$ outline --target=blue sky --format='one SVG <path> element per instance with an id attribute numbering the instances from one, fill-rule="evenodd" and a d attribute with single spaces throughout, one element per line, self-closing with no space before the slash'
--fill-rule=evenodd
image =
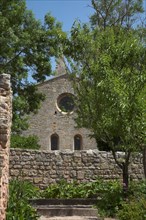
<path id="1" fill-rule="evenodd" d="M 47 12 L 51 12 L 52 16 L 56 17 L 57 20 L 61 22 L 62 22 L 64 31 L 69 32 L 73 23 L 76 20 L 74 19 L 78 19 L 83 22 L 87 22 L 89 21 L 89 17 L 92 13 L 93 15 L 93 9 L 89 6 L 91 6 L 91 1 L 89 0 L 26 0 L 27 8 L 32 10 L 35 15 L 36 18 L 41 20 L 43 21 L 44 16 Z"/>
<path id="2" fill-rule="evenodd" d="M 92 13 L 93 15 L 93 10 L 91 7 L 91 0 L 26 0 L 27 9 L 28 9 L 32 10 L 36 18 L 41 20 L 43 22 L 45 14 L 48 12 L 51 12 L 51 15 L 55 17 L 58 21 L 62 23 L 63 27 L 63 30 L 69 33 L 70 30 L 75 20 L 75 19 L 79 19 L 82 22 L 87 22 L 89 21 L 89 17 Z M 52 69 L 54 70 L 56 66 L 54 59 L 52 57 Z"/>
<path id="3" fill-rule="evenodd" d="M 26 4 L 28 9 L 32 10 L 36 18 L 41 20 L 43 22 L 45 14 L 48 12 L 51 12 L 52 16 L 54 16 L 58 21 L 62 23 L 63 27 L 63 30 L 69 33 L 72 26 L 75 20 L 75 19 L 79 19 L 82 22 L 88 22 L 89 20 L 89 16 L 93 14 L 94 11 L 93 10 L 91 7 L 91 0 L 26 0 Z M 54 70 L 55 66 L 54 60 L 52 60 L 52 61 L 52 67 Z M 144 0 L 145 4 L 145 11 L 146 9 L 146 0 Z"/>

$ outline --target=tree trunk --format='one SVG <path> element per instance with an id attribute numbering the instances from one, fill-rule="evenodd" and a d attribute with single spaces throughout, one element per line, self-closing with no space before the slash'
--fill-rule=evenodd
<path id="1" fill-rule="evenodd" d="M 122 167 L 123 175 L 123 191 L 126 196 L 127 190 L 128 192 L 129 178 L 129 174 L 128 169 L 129 165 L 127 163 L 123 163 L 123 169 Z"/>
<path id="2" fill-rule="evenodd" d="M 125 154 L 125 161 L 123 162 L 119 162 L 116 156 L 116 152 L 113 150 L 112 149 L 113 156 L 117 165 L 119 166 L 122 171 L 123 183 L 123 192 L 126 198 L 128 189 L 129 181 L 129 163 L 131 152 L 132 151 L 130 151 L 126 153 Z"/>
<path id="3" fill-rule="evenodd" d="M 144 175 L 146 179 L 146 147 L 144 147 L 143 152 L 143 163 Z"/>

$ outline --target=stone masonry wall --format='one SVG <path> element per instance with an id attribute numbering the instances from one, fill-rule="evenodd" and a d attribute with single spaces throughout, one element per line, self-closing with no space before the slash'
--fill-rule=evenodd
<path id="1" fill-rule="evenodd" d="M 117 166 L 114 161 L 113 157 L 111 153 L 103 152 L 97 150 L 75 151 L 76 152 L 70 151 L 39 151 L 29 150 L 11 149 L 10 154 L 10 176 L 15 179 L 16 177 L 25 179 L 30 181 L 41 188 L 45 188 L 51 183 L 53 183 L 63 178 L 69 181 L 75 179 L 79 182 L 90 181 L 94 181 L 97 177 L 101 177 L 105 179 L 122 179 L 121 170 Z M 144 176 L 143 172 L 142 159 L 142 155 L 138 154 L 133 156 L 133 162 L 130 167 L 130 179 L 142 179 Z M 119 152 L 119 156 L 121 155 Z"/>
<path id="2" fill-rule="evenodd" d="M 10 139 L 11 119 L 11 110 L 12 112 L 11 101 L 12 96 L 11 93 L 10 80 L 10 76 L 6 74 L 1 74 L 0 77 L 0 220 L 4 220 L 5 218 L 5 211 L 7 206 L 8 190 L 9 169 L 9 153 Z"/>

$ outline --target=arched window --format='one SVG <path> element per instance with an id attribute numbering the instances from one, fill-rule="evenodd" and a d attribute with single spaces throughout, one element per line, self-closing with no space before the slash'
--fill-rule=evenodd
<path id="1" fill-rule="evenodd" d="M 52 134 L 51 137 L 51 150 L 59 150 L 59 136 L 56 134 Z"/>
<path id="2" fill-rule="evenodd" d="M 82 139 L 81 135 L 78 135 L 78 134 L 74 136 L 74 150 L 82 150 Z"/>

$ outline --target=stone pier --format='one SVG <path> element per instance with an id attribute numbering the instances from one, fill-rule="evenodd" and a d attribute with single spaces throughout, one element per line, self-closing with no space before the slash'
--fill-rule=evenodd
<path id="1" fill-rule="evenodd" d="M 6 74 L 0 74 L 0 220 L 5 220 L 6 216 L 5 213 L 7 205 L 8 195 L 8 188 L 9 170 L 9 157 L 10 137 L 11 128 L 12 110 L 12 95 L 10 83 L 10 76 Z"/>

